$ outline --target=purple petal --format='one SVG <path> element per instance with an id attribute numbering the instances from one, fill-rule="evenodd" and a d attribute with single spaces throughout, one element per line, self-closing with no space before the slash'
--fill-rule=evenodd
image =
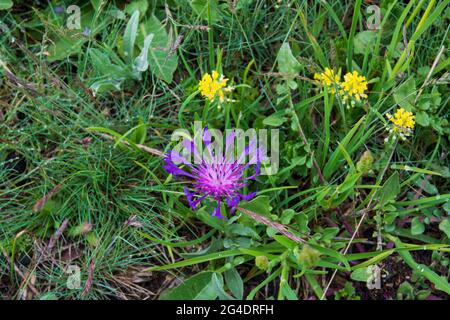
<path id="1" fill-rule="evenodd" d="M 256 192 L 252 192 L 246 195 L 241 195 L 242 200 L 248 201 L 252 199 L 256 196 L 257 193 Z"/>
<path id="2" fill-rule="evenodd" d="M 184 187 L 184 192 L 187 198 L 188 202 L 192 209 L 196 210 L 197 209 L 196 204 L 193 203 L 193 199 L 194 193 L 191 193 L 188 188 L 189 187 Z"/>
<path id="3" fill-rule="evenodd" d="M 65 10 L 64 7 L 60 6 L 56 6 L 54 7 L 54 11 L 57 15 L 58 14 L 64 13 Z"/>
<path id="4" fill-rule="evenodd" d="M 189 204 L 192 209 L 197 210 L 197 205 L 207 196 L 206 194 L 194 200 L 195 193 L 190 192 L 188 188 L 186 186 L 184 189 L 184 192 L 187 198 Z"/>
<path id="5" fill-rule="evenodd" d="M 216 209 L 213 212 L 213 216 L 214 216 L 221 219 L 222 217 L 223 219 L 223 217 L 221 213 L 221 201 L 219 198 L 218 203 L 218 205 Z"/>
<path id="6" fill-rule="evenodd" d="M 238 205 L 240 200 L 240 196 L 238 195 L 239 196 L 232 197 L 227 200 L 227 203 L 228 207 L 232 208 L 232 209 Z"/>
<path id="7" fill-rule="evenodd" d="M 191 166 L 190 162 L 183 157 L 182 155 L 177 152 L 173 150 L 170 153 L 170 160 L 174 163 L 180 163 L 185 164 L 189 166 Z"/>
<path id="8" fill-rule="evenodd" d="M 165 156 L 163 168 L 169 173 L 176 176 L 177 175 L 182 175 L 190 177 L 194 179 L 195 179 L 195 176 L 181 169 L 175 165 L 171 159 L 170 152 L 169 154 Z"/>

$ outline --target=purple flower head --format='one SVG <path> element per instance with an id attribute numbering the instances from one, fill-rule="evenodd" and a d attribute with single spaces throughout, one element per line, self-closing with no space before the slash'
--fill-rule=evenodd
<path id="1" fill-rule="evenodd" d="M 262 158 L 262 148 L 256 149 L 256 137 L 253 138 L 240 155 L 238 159 L 230 158 L 230 152 L 235 152 L 232 149 L 235 134 L 227 135 L 225 143 L 225 153 L 213 149 L 211 141 L 211 134 L 206 126 L 201 134 L 201 140 L 206 147 L 202 157 L 202 152 L 199 145 L 195 145 L 194 140 L 188 140 L 183 143 L 184 148 L 188 155 L 193 156 L 194 160 L 193 164 L 179 153 L 173 150 L 166 154 L 164 160 L 164 168 L 167 172 L 176 176 L 184 176 L 191 180 L 192 184 L 192 193 L 187 186 L 184 189 L 188 202 L 192 209 L 197 209 L 197 205 L 204 199 L 208 197 L 214 198 L 217 202 L 217 206 L 212 215 L 223 219 L 221 212 L 221 203 L 226 203 L 233 213 L 241 200 L 250 200 L 257 194 L 254 192 L 244 195 L 239 191 L 247 185 L 248 180 L 253 180 L 260 174 L 260 166 Z M 248 177 L 245 176 L 247 170 L 253 163 L 254 169 L 253 174 Z M 247 164 L 243 163 L 248 155 L 250 158 Z M 182 169 L 175 164 L 177 163 L 185 167 Z"/>

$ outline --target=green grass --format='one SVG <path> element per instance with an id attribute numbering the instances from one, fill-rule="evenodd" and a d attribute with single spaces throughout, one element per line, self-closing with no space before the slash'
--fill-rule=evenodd
<path id="1" fill-rule="evenodd" d="M 385 294 L 394 298 L 449 297 L 449 156 L 449 57 L 449 1 L 381 1 L 382 29 L 367 35 L 365 1 L 218 1 L 210 0 L 189 2 L 151 1 L 147 9 L 140 1 L 130 1 L 140 9 L 140 23 L 132 58 L 140 55 L 144 37 L 142 30 L 156 33 L 149 55 L 149 69 L 136 74 L 131 57 L 122 55 L 130 40 L 124 34 L 133 10 L 123 1 L 80 1 L 82 30 L 69 30 L 66 26 L 67 14 L 54 14 L 52 5 L 32 8 L 24 1 L 14 1 L 13 9 L 0 11 L 1 23 L 9 29 L 0 36 L 0 297 L 7 299 L 152 299 L 180 297 L 266 299 L 343 298 L 380 299 Z M 257 199 L 240 205 L 279 224 L 270 227 L 238 210 L 236 218 L 221 221 L 210 216 L 215 204 L 211 201 L 197 211 L 190 210 L 182 190 L 186 182 L 175 180 L 163 170 L 160 156 L 144 151 L 141 145 L 165 152 L 173 146 L 169 138 L 176 128 L 190 128 L 198 118 L 215 128 L 280 128 L 280 171 L 274 176 L 259 176 L 247 191 L 259 191 Z M 348 109 L 339 98 L 317 86 L 311 79 L 326 67 L 345 73 L 355 70 L 370 80 L 365 104 Z M 217 68 L 236 86 L 233 97 L 236 101 L 218 108 L 216 103 L 206 103 L 196 92 L 200 77 Z M 399 106 L 411 109 L 417 121 L 413 136 L 393 144 L 385 144 L 387 113 L 393 114 Z M 369 290 L 354 270 L 375 264 L 395 277 L 394 289 Z M 67 288 L 68 266 L 78 266 L 81 272 L 79 288 Z M 358 163 L 367 149 L 374 159 L 369 171 L 360 172 Z M 303 238 L 308 244 L 298 243 L 275 229 L 285 224 L 288 234 Z M 287 48 L 295 61 L 278 60 L 280 48 Z M 94 95 L 92 89 L 100 80 L 105 85 Z M 89 36 L 80 34 L 87 25 L 91 31 Z M 154 14 L 162 28 L 149 21 Z M 118 10 L 123 10 L 123 18 L 114 18 Z M 112 141 L 99 134 L 99 130 L 110 135 Z M 270 117 L 278 122 L 270 127 Z M 195 275 L 194 281 L 181 282 Z"/>

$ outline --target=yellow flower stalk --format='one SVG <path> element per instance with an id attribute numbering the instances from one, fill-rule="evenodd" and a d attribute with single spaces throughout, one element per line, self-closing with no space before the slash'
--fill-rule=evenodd
<path id="1" fill-rule="evenodd" d="M 219 98 L 219 102 L 225 102 L 225 92 L 229 92 L 233 89 L 227 86 L 228 79 L 221 74 L 214 70 L 211 74 L 205 73 L 202 78 L 199 82 L 199 90 L 202 96 L 208 100 L 212 102 L 217 98 Z"/>

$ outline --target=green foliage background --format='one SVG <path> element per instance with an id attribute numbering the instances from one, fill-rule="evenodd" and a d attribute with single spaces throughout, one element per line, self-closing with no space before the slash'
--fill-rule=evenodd
<path id="1" fill-rule="evenodd" d="M 420 299 L 449 297 L 450 204 L 449 179 L 449 1 L 380 1 L 381 29 L 367 30 L 368 3 L 360 1 L 222 1 L 214 0 L 170 1 L 51 1 L 43 5 L 0 0 L 0 297 L 28 299 L 296 299 Z M 151 150 L 169 151 L 171 133 L 180 126 L 189 129 L 195 119 L 215 128 L 280 128 L 280 171 L 273 176 L 261 176 L 245 191 L 258 191 L 258 197 L 240 206 L 274 223 L 270 226 L 240 211 L 222 221 L 210 216 L 215 203 L 210 202 L 197 211 L 190 210 L 182 191 L 186 182 L 174 180 L 162 168 L 161 158 Z M 368 100 L 348 110 L 340 100 L 312 82 L 313 75 L 327 67 L 343 74 L 355 70 L 369 79 Z M 195 92 L 202 74 L 218 69 L 237 87 L 232 96 L 235 102 L 207 103 Z M 414 113 L 417 121 L 413 135 L 405 141 L 385 144 L 387 115 L 401 107 Z M 366 286 L 372 266 L 380 267 L 382 278 L 381 289 L 369 290 Z M 66 22 L 73 18 L 73 11 L 66 11 L 73 3 L 81 9 L 80 29 L 69 29 Z M 80 267 L 80 286 L 68 288 L 69 266 Z"/>

